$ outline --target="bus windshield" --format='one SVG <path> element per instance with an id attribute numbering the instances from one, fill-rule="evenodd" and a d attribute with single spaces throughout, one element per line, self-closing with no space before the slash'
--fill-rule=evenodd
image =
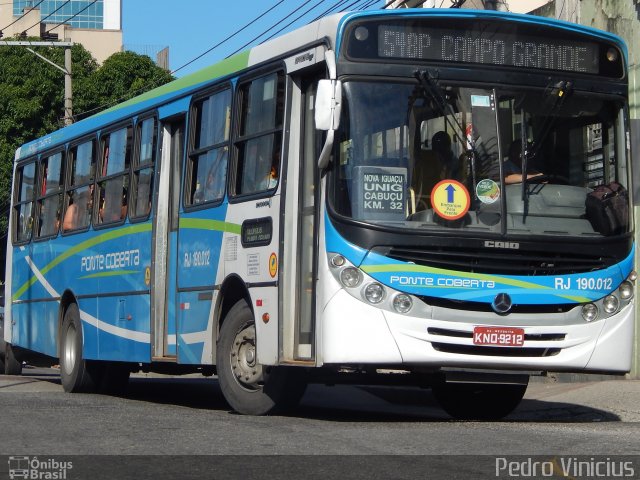
<path id="1" fill-rule="evenodd" d="M 546 88 L 524 90 L 475 88 L 416 80 L 405 83 L 350 81 L 344 84 L 343 112 L 330 185 L 330 199 L 334 212 L 357 221 L 399 228 L 428 231 L 457 229 L 515 235 L 581 235 L 594 236 L 620 234 L 629 232 L 627 153 L 623 101 L 616 97 L 575 92 L 568 81 L 550 82 Z M 623 193 L 615 207 L 618 218 L 615 229 L 602 228 L 589 210 L 587 198 L 601 184 Z"/>

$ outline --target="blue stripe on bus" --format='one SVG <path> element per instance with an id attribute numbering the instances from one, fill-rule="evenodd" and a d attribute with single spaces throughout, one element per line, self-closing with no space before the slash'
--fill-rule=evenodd
<path id="1" fill-rule="evenodd" d="M 497 293 L 507 293 L 512 296 L 514 303 L 525 304 L 554 304 L 583 303 L 597 300 L 617 289 L 632 271 L 634 247 L 626 258 L 618 263 L 600 271 L 566 275 L 528 276 L 481 274 L 423 266 L 397 260 L 365 250 L 350 243 L 340 235 L 332 224 L 330 219 L 325 214 L 325 237 L 327 252 L 338 253 L 379 282 L 387 286 L 406 293 L 423 296 L 439 297 L 448 299 L 492 303 Z"/>

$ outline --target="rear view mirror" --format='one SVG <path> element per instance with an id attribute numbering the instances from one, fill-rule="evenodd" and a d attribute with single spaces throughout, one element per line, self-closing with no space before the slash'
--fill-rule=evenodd
<path id="1" fill-rule="evenodd" d="M 336 129 L 339 125 L 341 110 L 341 82 L 330 80 L 320 80 L 318 84 L 315 108 L 315 119 L 316 129 L 327 131 Z"/>

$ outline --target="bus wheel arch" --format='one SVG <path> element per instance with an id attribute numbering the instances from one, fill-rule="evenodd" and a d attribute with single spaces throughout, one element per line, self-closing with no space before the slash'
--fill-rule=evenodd
<path id="1" fill-rule="evenodd" d="M 251 298 L 247 287 L 243 280 L 238 275 L 231 275 L 226 278 L 221 286 L 216 309 L 217 327 L 215 332 L 214 345 L 219 340 L 221 328 L 223 323 L 228 316 L 229 312 L 238 301 L 245 300 L 248 305 L 251 306 Z"/>
<path id="2" fill-rule="evenodd" d="M 257 362 L 256 350 L 255 318 L 248 290 L 244 284 L 240 285 L 236 283 L 240 279 L 230 279 L 229 283 L 223 285 L 219 307 L 219 317 L 216 347 L 216 368 L 220 387 L 225 398 L 231 407 L 239 413 L 251 415 L 262 415 L 287 410 L 297 405 L 306 388 L 306 384 L 301 376 L 303 370 L 295 368 L 263 366 Z"/>

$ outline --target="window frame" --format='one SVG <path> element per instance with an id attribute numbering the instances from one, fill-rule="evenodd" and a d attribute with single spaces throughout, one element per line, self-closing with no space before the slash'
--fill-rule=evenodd
<path id="1" fill-rule="evenodd" d="M 161 133 L 159 129 L 160 124 L 156 111 L 139 116 L 134 126 L 133 139 L 133 147 L 132 158 L 130 164 L 130 174 L 127 204 L 127 215 L 131 223 L 143 222 L 149 219 L 153 210 L 154 194 L 154 190 L 156 186 L 156 173 L 160 148 L 160 143 Z M 135 207 L 137 204 L 139 183 L 137 175 L 142 171 L 150 168 L 152 171 L 151 175 L 150 196 L 150 206 L 148 212 L 142 215 L 134 214 Z M 153 120 L 153 135 L 152 156 L 151 161 L 140 163 L 142 148 L 142 126 L 144 122 L 149 120 Z"/>
<path id="2" fill-rule="evenodd" d="M 60 147 L 41 154 L 36 162 L 37 168 L 37 189 L 35 193 L 35 217 L 34 221 L 35 231 L 32 232 L 32 237 L 36 242 L 48 240 L 57 237 L 61 229 L 62 224 L 65 198 L 66 176 L 67 166 L 66 167 L 67 152 L 66 148 Z M 40 235 L 42 206 L 44 201 L 55 196 L 61 196 L 57 220 L 58 224 L 53 233 L 46 235 Z M 44 163 L 57 154 L 61 154 L 60 176 L 61 180 L 56 190 L 51 192 L 42 192 L 43 187 L 46 188 L 46 179 L 44 175 Z"/>
<path id="3" fill-rule="evenodd" d="M 100 132 L 97 143 L 99 149 L 97 163 L 97 169 L 95 177 L 94 200 L 94 205 L 92 218 L 93 228 L 97 230 L 122 225 L 126 222 L 129 214 L 129 200 L 131 189 L 131 170 L 134 153 L 134 145 L 135 127 L 131 118 L 125 122 L 120 123 L 113 126 Z M 123 181 L 123 188 L 126 188 L 126 194 L 127 210 L 124 216 L 117 220 L 111 221 L 99 221 L 99 217 L 101 208 L 101 183 L 109 182 L 119 177 L 128 177 L 125 184 Z M 130 129 L 131 134 L 127 133 L 127 143 L 130 139 L 125 155 L 129 154 L 129 162 L 127 166 L 126 157 L 123 170 L 109 174 L 108 173 L 102 174 L 105 167 L 105 141 L 114 133 L 126 129 Z"/>
<path id="4" fill-rule="evenodd" d="M 184 211 L 195 211 L 201 209 L 215 207 L 223 203 L 225 198 L 229 193 L 229 178 L 231 171 L 232 145 L 234 125 L 234 114 L 236 97 L 232 84 L 225 82 L 192 98 L 189 110 L 189 127 L 188 142 L 182 200 Z M 195 194 L 193 180 L 195 159 L 209 152 L 227 147 L 227 159 L 223 194 L 218 198 L 195 203 L 191 200 Z M 204 101 L 224 92 L 229 93 L 229 125 L 227 138 L 221 142 L 213 143 L 204 147 L 195 148 L 196 136 L 199 130 L 197 109 Z"/>
<path id="5" fill-rule="evenodd" d="M 14 183 L 14 192 L 12 204 L 12 213 L 11 238 L 13 246 L 19 246 L 29 244 L 34 237 L 34 227 L 36 220 L 36 211 L 38 176 L 38 164 L 39 156 L 37 155 L 26 159 L 15 166 Z M 17 220 L 21 207 L 29 203 L 32 203 L 31 212 L 32 221 L 30 226 L 28 239 L 18 240 L 18 225 Z M 30 165 L 34 165 L 34 186 L 30 200 L 24 200 L 18 201 L 24 176 L 24 168 Z M 18 179 L 18 171 L 22 172 Z"/>
<path id="6" fill-rule="evenodd" d="M 61 234 L 64 236 L 84 232 L 89 230 L 93 222 L 96 191 L 96 180 L 98 167 L 97 148 L 99 143 L 96 135 L 94 134 L 77 140 L 70 144 L 67 150 L 66 161 L 67 168 L 65 172 L 66 176 L 64 206 L 61 225 Z M 70 204 L 69 202 L 71 193 L 85 187 L 90 187 L 92 184 L 94 188 L 92 195 L 92 210 L 89 214 L 89 220 L 86 225 L 68 230 L 64 230 L 64 219 Z M 91 179 L 86 183 L 73 184 L 73 170 L 70 165 L 76 160 L 76 156 L 72 154 L 73 150 L 89 142 L 93 143 L 92 153 L 92 157 L 94 169 Z"/>
<path id="7" fill-rule="evenodd" d="M 228 194 L 230 203 L 235 203 L 273 196 L 278 189 L 283 174 L 282 169 L 284 155 L 285 127 L 288 108 L 288 96 L 289 86 L 287 80 L 286 70 L 283 66 L 279 65 L 255 72 L 250 76 L 243 77 L 236 85 L 235 96 L 236 100 L 234 108 L 234 136 L 232 144 L 233 150 L 232 163 L 229 170 L 230 176 L 228 182 L 229 190 Z M 272 148 L 279 148 L 280 152 L 278 163 L 277 182 L 272 188 L 244 193 L 238 193 L 238 185 L 242 180 L 243 176 L 241 175 L 244 165 L 241 155 L 246 144 L 251 141 L 272 136 L 273 141 Z M 244 112 L 245 97 L 251 84 L 256 81 L 272 75 L 276 75 L 276 85 L 275 124 L 273 128 L 265 129 L 247 134 L 242 133 L 243 123 L 247 118 L 243 116 Z M 278 95 L 282 88 L 281 109 L 281 119 L 278 123 Z"/>

